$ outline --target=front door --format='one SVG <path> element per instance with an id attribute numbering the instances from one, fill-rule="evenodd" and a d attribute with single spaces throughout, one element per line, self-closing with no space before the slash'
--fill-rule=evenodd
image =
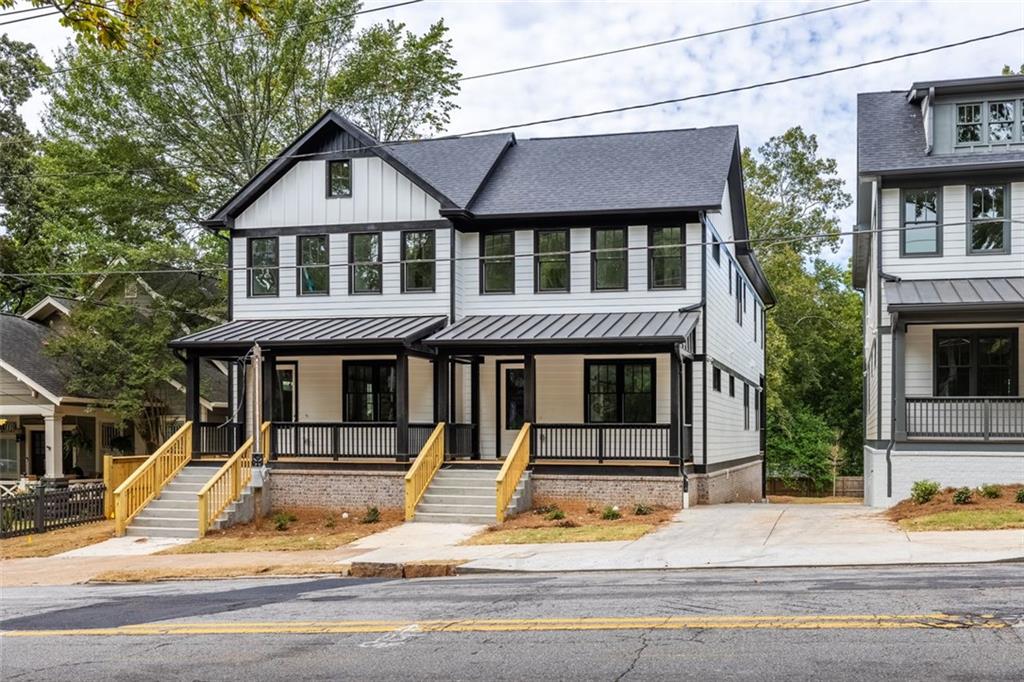
<path id="1" fill-rule="evenodd" d="M 523 366 L 504 366 L 502 374 L 499 422 L 498 426 L 500 450 L 497 456 L 505 457 L 511 448 L 524 422 L 525 404 L 525 376 Z"/>
<path id="2" fill-rule="evenodd" d="M 45 431 L 37 429 L 33 429 L 28 432 L 29 436 L 30 458 L 31 467 L 29 473 L 41 477 L 45 474 L 45 458 L 46 454 L 45 439 Z"/>

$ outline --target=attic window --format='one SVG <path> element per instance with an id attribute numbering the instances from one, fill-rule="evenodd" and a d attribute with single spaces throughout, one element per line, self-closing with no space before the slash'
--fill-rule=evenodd
<path id="1" fill-rule="evenodd" d="M 956 133 L 956 140 L 957 144 L 962 144 L 977 143 L 982 141 L 982 107 L 981 103 L 957 104 Z"/>
<path id="2" fill-rule="evenodd" d="M 1015 102 L 1011 101 L 989 102 L 989 141 L 993 143 L 1012 141 L 1013 137 L 1014 109 Z"/>
<path id="3" fill-rule="evenodd" d="M 124 299 L 133 299 L 137 298 L 138 294 L 138 289 L 136 281 L 127 281 L 124 286 Z"/>
<path id="4" fill-rule="evenodd" d="M 344 198 L 352 196 L 352 184 L 351 159 L 341 159 L 327 161 L 327 191 L 328 197 L 335 198 Z"/>

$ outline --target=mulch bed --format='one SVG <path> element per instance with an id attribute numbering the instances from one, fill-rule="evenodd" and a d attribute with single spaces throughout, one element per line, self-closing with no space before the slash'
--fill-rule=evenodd
<path id="1" fill-rule="evenodd" d="M 971 503 L 964 505 L 953 504 L 953 495 L 956 489 L 951 487 L 942 490 L 931 500 L 923 504 L 919 504 L 910 499 L 904 500 L 889 509 L 886 513 L 889 519 L 896 522 L 930 515 L 942 512 L 950 512 L 968 510 L 1003 510 L 1010 509 L 1017 510 L 1024 509 L 1024 504 L 1015 502 L 1017 491 L 1024 488 L 1024 485 L 1000 485 L 1000 497 L 993 499 L 983 497 L 978 489 L 972 489 Z"/>
<path id="2" fill-rule="evenodd" d="M 619 506 L 621 518 L 617 520 L 605 520 L 600 517 L 606 505 L 597 505 L 581 501 L 571 501 L 536 498 L 532 509 L 506 520 L 503 524 L 499 524 L 489 527 L 489 531 L 521 529 L 615 525 L 629 523 L 646 523 L 656 525 L 669 521 L 679 510 L 650 505 L 651 513 L 644 515 L 636 515 L 634 506 Z M 552 507 L 556 507 L 564 513 L 565 519 L 549 520 L 544 517 Z"/>

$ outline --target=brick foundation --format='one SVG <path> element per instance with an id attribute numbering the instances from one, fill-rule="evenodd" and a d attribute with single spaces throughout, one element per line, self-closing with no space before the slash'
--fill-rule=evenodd
<path id="1" fill-rule="evenodd" d="M 716 504 L 732 502 L 756 502 L 761 500 L 762 484 L 762 464 L 759 460 L 706 474 L 689 474 L 691 499 L 695 498 L 696 504 Z"/>
<path id="2" fill-rule="evenodd" d="M 633 476 L 550 474 L 536 474 L 531 477 L 534 498 L 550 498 L 582 501 L 602 506 L 607 505 L 629 506 L 641 503 L 679 509 L 682 505 L 683 477 L 669 476 Z"/>
<path id="3" fill-rule="evenodd" d="M 288 507 L 345 508 L 375 506 L 382 508 L 402 508 L 404 504 L 404 471 L 317 470 L 274 469 L 269 478 L 272 504 L 275 508 Z"/>

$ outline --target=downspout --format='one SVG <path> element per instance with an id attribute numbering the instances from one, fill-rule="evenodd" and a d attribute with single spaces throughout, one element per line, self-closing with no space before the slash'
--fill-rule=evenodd
<path id="1" fill-rule="evenodd" d="M 896 382 L 897 363 L 895 356 L 895 347 L 891 351 L 891 359 L 890 418 L 890 435 L 886 451 L 886 498 L 892 498 L 892 463 L 891 454 L 895 444 L 896 426 L 896 407 L 897 403 L 895 386 Z M 899 314 L 893 314 L 891 320 L 890 335 L 892 339 L 891 346 L 895 345 L 895 334 L 896 328 L 899 324 Z M 905 367 L 901 364 L 899 369 L 905 372 Z"/>
<path id="2" fill-rule="evenodd" d="M 682 501 L 683 509 L 689 509 L 689 479 L 685 469 L 685 463 L 681 458 L 680 465 L 680 469 L 683 480 L 683 497 Z M 703 318 L 704 301 L 702 299 L 700 302 L 678 308 L 678 312 L 681 313 L 695 312 L 700 310 Z M 682 437 L 685 438 L 685 407 L 682 422 L 684 430 Z M 692 385 L 687 385 L 685 390 L 692 392 Z M 678 347 L 673 352 L 679 352 Z M 680 405 L 685 406 L 685 400 Z M 683 369 L 681 364 L 680 369 Z"/>

